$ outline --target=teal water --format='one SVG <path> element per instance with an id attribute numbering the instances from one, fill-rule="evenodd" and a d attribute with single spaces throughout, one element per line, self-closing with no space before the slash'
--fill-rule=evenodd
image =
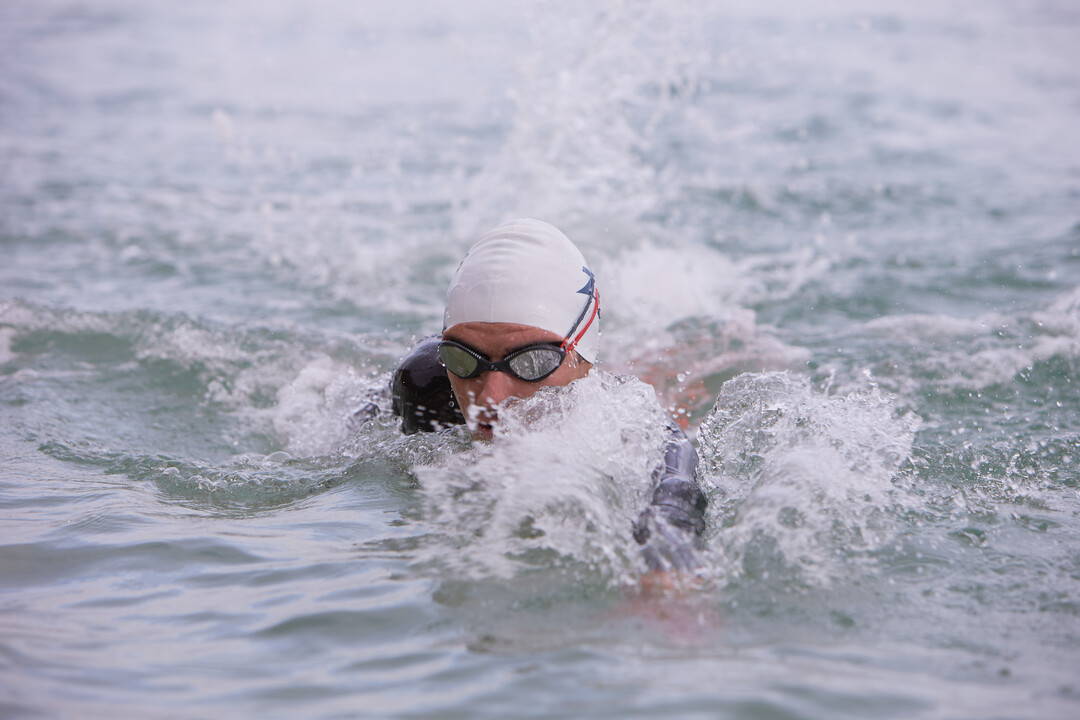
<path id="1" fill-rule="evenodd" d="M 1073 718 L 1080 709 L 1080 15 L 1071 3 L 793 3 L 403 3 L 15 2 L 0 10 L 0 717 L 394 717 Z M 519 214 L 554 221 L 579 243 L 597 272 L 605 303 L 601 374 L 511 411 L 501 442 L 476 448 L 459 434 L 403 438 L 385 413 L 367 421 L 353 412 L 371 401 L 385 408 L 387 374 L 417 338 L 439 330 L 445 283 L 476 233 Z M 665 412 L 689 419 L 712 502 L 702 585 L 665 603 L 640 596 L 630 523 L 644 498 Z"/>

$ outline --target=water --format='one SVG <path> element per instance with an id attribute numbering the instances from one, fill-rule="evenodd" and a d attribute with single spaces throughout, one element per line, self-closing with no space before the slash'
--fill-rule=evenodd
<path id="1" fill-rule="evenodd" d="M 808 10 L 802 3 L 394 4 L 15 2 L 0 7 L 0 715 L 71 717 L 1074 717 L 1080 710 L 1080 196 L 1080 15 L 1070 2 L 828 3 Z M 386 404 L 386 375 L 415 339 L 439 329 L 445 282 L 476 233 L 518 214 L 550 219 L 577 240 L 596 269 L 605 301 L 602 375 L 514 408 L 496 446 L 473 446 L 460 434 L 402 438 L 389 417 L 352 417 L 367 402 Z M 643 500 L 665 410 L 686 421 L 699 447 L 712 504 L 701 586 L 660 604 L 634 590 L 641 567 L 628 527 Z"/>

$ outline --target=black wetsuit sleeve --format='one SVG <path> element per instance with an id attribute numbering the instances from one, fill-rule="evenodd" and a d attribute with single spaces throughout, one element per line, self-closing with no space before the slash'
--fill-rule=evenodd
<path id="1" fill-rule="evenodd" d="M 643 555 L 649 570 L 692 570 L 699 565 L 699 553 L 703 545 L 702 538 L 705 528 L 706 497 L 700 486 L 697 476 L 698 457 L 692 443 L 680 429 L 671 426 L 671 435 L 665 446 L 663 459 L 653 474 L 654 484 L 649 506 L 642 512 L 634 526 L 634 538 L 642 547 Z"/>

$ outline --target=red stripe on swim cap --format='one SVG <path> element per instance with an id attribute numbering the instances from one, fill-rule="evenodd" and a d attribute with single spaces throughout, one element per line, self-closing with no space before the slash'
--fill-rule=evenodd
<path id="1" fill-rule="evenodd" d="M 562 344 L 563 349 L 567 352 L 571 352 L 581 339 L 586 333 L 594 320 L 597 317 L 599 308 L 599 293 L 598 288 L 594 287 L 593 300 L 594 298 L 593 308 L 584 326 L 573 339 L 572 341 L 569 341 L 569 334 Z"/>

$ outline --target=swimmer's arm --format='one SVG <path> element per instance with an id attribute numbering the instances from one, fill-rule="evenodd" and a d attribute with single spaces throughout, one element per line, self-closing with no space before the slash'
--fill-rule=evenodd
<path id="1" fill-rule="evenodd" d="M 702 547 L 707 499 L 699 484 L 697 477 L 698 458 L 695 450 L 687 437 L 678 428 L 672 428 L 671 437 L 665 448 L 664 460 L 654 473 L 655 483 L 649 507 L 642 512 L 634 526 L 634 539 L 641 545 L 644 558 L 651 575 L 673 571 L 690 573 L 700 565 L 698 556 Z"/>

